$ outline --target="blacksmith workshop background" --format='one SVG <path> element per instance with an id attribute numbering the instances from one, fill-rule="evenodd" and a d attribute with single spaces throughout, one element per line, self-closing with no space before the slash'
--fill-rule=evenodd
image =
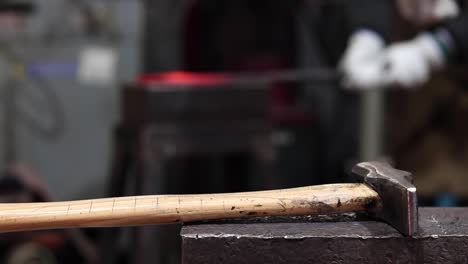
<path id="1" fill-rule="evenodd" d="M 458 36 L 457 32 L 468 32 L 468 23 L 452 25 L 460 18 L 467 22 L 466 1 L 361 0 L 263 0 L 0 0 L 0 202 L 60 201 L 134 195 L 238 192 L 348 182 L 350 168 L 361 160 L 383 160 L 399 169 L 413 172 L 420 206 L 459 207 L 468 206 L 468 100 L 467 41 Z M 84 229 L 0 234 L 0 263 L 28 263 L 29 258 L 43 263 L 182 263 L 192 263 L 183 255 L 179 224 L 138 228 Z M 351 61 L 353 50 L 358 50 L 364 61 Z M 396 57 L 399 48 L 412 51 L 411 55 Z M 410 70 L 395 70 L 398 65 L 412 65 Z M 363 54 L 375 47 L 381 54 Z M 431 42 L 429 51 L 418 44 Z M 397 75 L 418 68 L 414 73 Z"/>

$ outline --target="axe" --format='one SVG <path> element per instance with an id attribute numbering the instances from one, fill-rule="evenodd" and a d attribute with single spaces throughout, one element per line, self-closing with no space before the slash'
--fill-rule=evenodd
<path id="1" fill-rule="evenodd" d="M 412 183 L 411 173 L 395 169 L 386 163 L 376 162 L 364 162 L 353 166 L 352 173 L 360 179 L 361 183 L 330 184 L 286 189 L 250 192 L 189 195 L 156 195 L 110 198 L 62 202 L 30 203 L 0 204 L 0 232 L 6 232 L 63 228 L 100 227 L 115 227 L 175 223 L 217 219 L 268 216 L 291 216 L 357 212 L 365 211 L 375 217 L 388 223 L 405 235 L 411 236 L 416 234 L 418 221 L 416 189 Z"/>

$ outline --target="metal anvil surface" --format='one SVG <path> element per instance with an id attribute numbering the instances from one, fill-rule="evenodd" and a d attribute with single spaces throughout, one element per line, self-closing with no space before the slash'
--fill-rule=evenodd
<path id="1" fill-rule="evenodd" d="M 393 228 L 382 222 L 366 220 L 355 216 L 345 216 L 338 219 L 329 218 L 296 220 L 280 219 L 215 222 L 209 222 L 184 226 L 181 232 L 182 240 L 182 264 L 212 263 L 375 263 L 468 263 L 468 208 L 437 208 L 419 208 L 419 234 L 414 237 L 404 237 Z"/>

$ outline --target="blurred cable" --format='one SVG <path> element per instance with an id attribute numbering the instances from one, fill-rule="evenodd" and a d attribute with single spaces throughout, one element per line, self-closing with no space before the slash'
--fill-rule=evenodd
<path id="1" fill-rule="evenodd" d="M 18 99 L 16 105 L 18 108 L 19 117 L 23 119 L 25 125 L 32 131 L 33 131 L 45 139 L 54 140 L 60 137 L 65 132 L 65 117 L 64 108 L 58 96 L 51 86 L 47 82 L 46 80 L 40 77 L 33 77 L 27 80 L 33 84 L 31 85 L 21 85 L 21 81 L 18 85 L 18 88 L 25 89 L 36 89 L 44 99 L 42 103 L 47 110 L 46 117 L 43 116 L 43 111 L 38 111 L 32 107 L 28 107 L 28 105 L 33 106 L 32 102 L 27 103 L 22 105 Z"/>
<path id="2" fill-rule="evenodd" d="M 40 78 L 28 78 L 25 70 L 23 61 L 19 55 L 15 53 L 12 46 L 5 42 L 0 43 L 0 54 L 4 56 L 9 66 L 6 82 L 2 90 L 4 111 L 4 142 L 5 146 L 4 153 L 4 160 L 6 165 L 17 160 L 16 146 L 15 145 L 17 133 L 16 129 L 18 120 L 22 118 L 27 126 L 43 138 L 52 139 L 56 139 L 63 133 L 65 125 L 65 119 L 62 105 L 57 95 L 46 81 Z M 44 99 L 44 105 L 51 117 L 49 122 L 43 122 L 44 119 L 32 113 L 40 112 L 33 109 L 30 110 L 18 109 L 18 98 L 20 90 L 27 80 L 34 84 L 33 86 L 41 94 Z"/>

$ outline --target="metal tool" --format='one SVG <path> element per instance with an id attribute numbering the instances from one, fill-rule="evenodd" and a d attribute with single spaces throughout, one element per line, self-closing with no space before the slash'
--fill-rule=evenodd
<path id="1" fill-rule="evenodd" d="M 411 173 L 393 168 L 387 164 L 382 162 L 365 162 L 356 165 L 352 169 L 353 174 L 357 176 L 374 189 L 379 195 L 379 199 L 380 205 L 370 209 L 370 213 L 391 225 L 404 234 L 411 236 L 417 234 L 418 224 L 418 213 L 416 188 L 413 184 L 413 179 Z"/>
<path id="2" fill-rule="evenodd" d="M 417 230 L 417 214 L 416 189 L 411 182 L 411 175 L 407 172 L 397 170 L 384 163 L 374 162 L 365 162 L 356 165 L 352 171 L 363 183 L 332 184 L 277 190 L 252 192 L 191 195 L 162 195 L 140 196 L 61 202 L 10 204 L 0 204 L 0 231 L 5 232 L 59 228 L 84 227 L 110 227 L 161 224 L 230 218 L 265 216 L 311 215 L 366 211 L 388 223 L 406 235 L 414 235 Z"/>

